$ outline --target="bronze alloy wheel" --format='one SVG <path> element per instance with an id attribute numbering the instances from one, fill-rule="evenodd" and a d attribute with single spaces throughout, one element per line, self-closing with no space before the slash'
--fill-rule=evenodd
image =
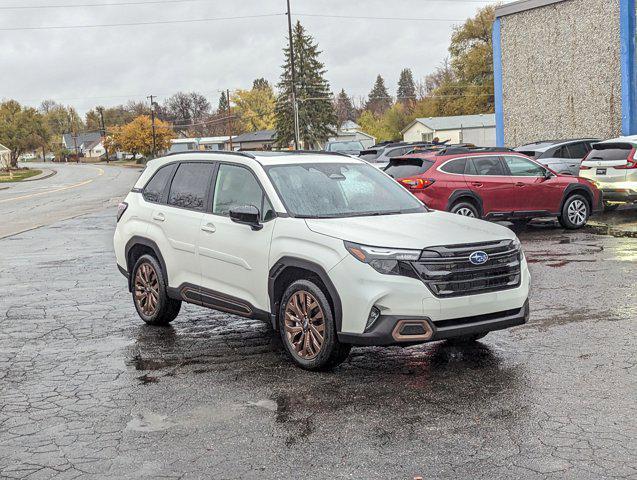
<path id="1" fill-rule="evenodd" d="M 156 312 L 159 302 L 159 283 L 157 274 L 153 266 L 148 263 L 142 263 L 137 270 L 134 281 L 135 301 L 138 307 L 143 314 L 150 317 Z"/>
<path id="2" fill-rule="evenodd" d="M 320 352 L 324 342 L 325 330 L 325 320 L 324 313 L 317 299 L 311 293 L 301 290 L 294 293 L 289 299 L 285 308 L 285 315 L 284 326 L 287 340 L 297 355 L 302 358 L 308 360 L 315 358 Z"/>

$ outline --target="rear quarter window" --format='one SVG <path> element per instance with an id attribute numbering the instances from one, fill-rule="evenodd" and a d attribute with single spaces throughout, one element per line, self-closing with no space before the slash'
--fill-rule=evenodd
<path id="1" fill-rule="evenodd" d="M 434 162 L 429 160 L 414 158 L 406 158 L 404 159 L 392 159 L 384 171 L 392 177 L 397 179 L 420 175 L 426 172 L 432 166 Z"/>
<path id="2" fill-rule="evenodd" d="M 143 193 L 143 197 L 147 202 L 160 203 L 167 184 L 171 177 L 174 169 L 174 165 L 167 165 L 158 169 L 144 188 Z"/>
<path id="3" fill-rule="evenodd" d="M 447 162 L 440 167 L 440 170 L 446 173 L 457 174 L 464 174 L 466 166 L 467 159 L 456 159 Z"/>

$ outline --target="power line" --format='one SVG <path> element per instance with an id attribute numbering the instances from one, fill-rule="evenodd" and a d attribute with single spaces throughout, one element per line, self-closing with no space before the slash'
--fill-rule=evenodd
<path id="1" fill-rule="evenodd" d="M 175 4 L 208 1 L 210 0 L 149 0 L 147 1 L 133 1 L 115 2 L 95 3 L 89 4 L 85 3 L 81 4 L 65 4 L 43 5 L 27 5 L 5 6 L 0 6 L 0 10 L 18 10 L 37 9 L 78 8 L 106 7 L 123 6 L 138 6 L 164 4 Z M 427 3 L 467 3 L 482 4 L 491 3 L 492 0 L 427 0 Z"/>
<path id="2" fill-rule="evenodd" d="M 82 4 L 68 4 L 46 5 L 30 5 L 8 6 L 0 6 L 0 10 L 9 10 L 46 9 L 69 8 L 103 7 L 120 6 L 132 6 L 164 4 L 176 4 L 192 2 L 208 1 L 210 0 L 150 0 L 148 1 L 130 1 L 106 3 Z"/>
<path id="3" fill-rule="evenodd" d="M 319 14 L 314 14 L 296 13 L 295 16 L 300 17 L 308 17 L 329 18 L 342 19 L 375 20 L 402 21 L 422 21 L 457 22 L 465 21 L 466 19 L 435 18 L 398 17 L 391 17 L 348 15 Z"/>
<path id="4" fill-rule="evenodd" d="M 8 27 L 0 28 L 0 31 L 15 31 L 38 30 L 67 29 L 97 28 L 108 27 L 138 26 L 155 25 L 175 24 L 196 23 L 243 19 L 248 19 L 273 17 L 286 15 L 283 13 L 272 13 L 270 14 L 250 15 L 226 17 L 207 18 L 180 20 L 153 21 L 145 22 L 116 23 L 112 24 L 75 25 L 69 25 L 63 26 L 57 25 L 45 26 L 23 27 Z"/>

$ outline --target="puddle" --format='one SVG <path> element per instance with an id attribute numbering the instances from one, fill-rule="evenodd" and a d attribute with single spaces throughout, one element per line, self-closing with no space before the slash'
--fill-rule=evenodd
<path id="1" fill-rule="evenodd" d="M 168 419 L 168 417 L 151 412 L 141 412 L 133 415 L 133 418 L 126 424 L 126 430 L 141 432 L 154 432 L 166 430 L 174 425 L 174 422 Z"/>
<path id="2" fill-rule="evenodd" d="M 514 330 L 534 329 L 543 332 L 548 331 L 551 327 L 567 325 L 573 323 L 579 323 L 589 321 L 603 321 L 614 322 L 623 320 L 624 318 L 620 316 L 606 312 L 602 312 L 586 309 L 573 312 L 561 312 L 555 315 L 545 316 L 541 318 L 537 318 L 538 314 L 532 312 L 532 321 L 526 324 L 514 328 Z"/>

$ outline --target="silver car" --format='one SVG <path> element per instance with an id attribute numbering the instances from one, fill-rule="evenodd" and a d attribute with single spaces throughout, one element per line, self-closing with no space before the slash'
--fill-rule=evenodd
<path id="1" fill-rule="evenodd" d="M 534 159 L 559 174 L 573 175 L 578 176 L 582 159 L 592 150 L 592 144 L 599 142 L 599 139 L 587 138 L 589 139 L 558 140 L 541 141 L 521 146 L 513 149 Z"/>

